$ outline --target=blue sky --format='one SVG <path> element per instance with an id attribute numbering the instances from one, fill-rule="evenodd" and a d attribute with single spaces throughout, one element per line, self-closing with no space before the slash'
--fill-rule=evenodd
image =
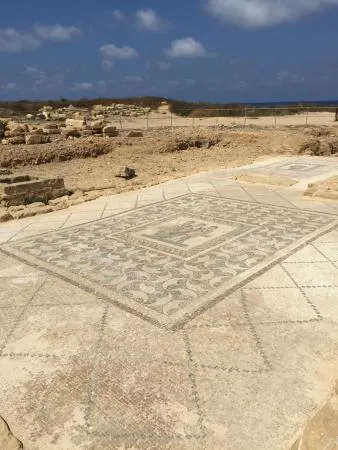
<path id="1" fill-rule="evenodd" d="M 3 4 L 0 19 L 0 99 L 47 99 L 95 97 L 118 97 L 152 95 L 200 101 L 239 102 L 251 102 L 338 99 L 338 0 L 95 0 L 61 0 L 50 2 L 43 0 L 12 0 Z"/>

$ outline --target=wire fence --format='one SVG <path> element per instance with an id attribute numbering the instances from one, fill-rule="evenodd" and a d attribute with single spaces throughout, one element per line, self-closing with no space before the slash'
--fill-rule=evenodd
<path id="1" fill-rule="evenodd" d="M 322 111 L 315 109 L 301 110 L 298 112 L 290 112 L 289 108 L 260 108 L 255 110 L 245 109 L 241 111 L 237 109 L 207 109 L 203 111 L 199 109 L 191 113 L 186 117 L 169 112 L 162 115 L 150 113 L 142 117 L 136 117 L 114 116 L 110 119 L 122 130 L 124 129 L 143 128 L 159 128 L 190 127 L 195 128 L 207 126 L 222 127 L 230 127 L 228 128 L 253 126 L 272 127 L 277 128 L 283 126 L 327 126 L 338 125 L 338 114 L 336 108 L 326 109 Z"/>
<path id="2" fill-rule="evenodd" d="M 254 107 L 238 107 L 236 108 L 197 108 L 190 111 L 177 109 L 173 112 L 161 109 L 145 113 L 134 113 L 129 111 L 119 112 L 107 111 L 101 114 L 97 112 L 96 118 L 103 117 L 107 123 L 113 124 L 122 130 L 162 128 L 188 127 L 192 128 L 207 127 L 218 127 L 223 128 L 248 127 L 252 126 L 277 128 L 284 126 L 329 126 L 338 125 L 338 108 L 334 107 L 278 107 L 274 108 Z M 23 117 L 29 122 L 34 123 L 37 118 L 43 120 L 35 111 L 30 114 L 26 111 Z M 85 116 L 87 121 L 95 120 L 88 110 L 78 108 L 78 118 Z M 48 119 L 62 122 L 61 115 L 55 111 L 51 111 Z M 72 115 L 65 109 L 67 118 L 76 117 L 76 110 Z"/>

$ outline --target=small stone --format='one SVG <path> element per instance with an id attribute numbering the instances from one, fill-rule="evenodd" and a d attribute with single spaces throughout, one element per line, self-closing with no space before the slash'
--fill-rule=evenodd
<path id="1" fill-rule="evenodd" d="M 50 137 L 43 134 L 31 134 L 25 136 L 25 141 L 27 145 L 40 144 L 42 144 L 50 142 Z"/>
<path id="2" fill-rule="evenodd" d="M 111 137 L 115 137 L 118 136 L 119 133 L 118 132 L 116 126 L 110 125 L 108 125 L 103 128 L 103 133 L 107 136 Z"/>
<path id="3" fill-rule="evenodd" d="M 35 213 L 34 215 L 39 214 L 43 214 L 48 213 L 53 211 L 53 208 L 50 206 L 45 205 L 42 207 L 29 207 L 29 210 Z"/>
<path id="4" fill-rule="evenodd" d="M 58 124 L 52 123 L 48 123 L 50 124 L 45 124 L 44 127 L 45 130 L 53 130 L 58 129 Z"/>
<path id="5" fill-rule="evenodd" d="M 86 193 L 84 197 L 84 201 L 89 201 L 97 199 L 99 196 L 100 198 L 100 192 L 98 191 L 93 191 Z"/>
<path id="6" fill-rule="evenodd" d="M 49 200 L 48 204 L 52 206 L 55 206 L 59 204 L 69 200 L 69 197 L 67 196 L 63 196 L 55 199 Z"/>
<path id="7" fill-rule="evenodd" d="M 6 222 L 13 219 L 14 217 L 8 212 L 0 212 L 0 222 Z"/>
<path id="8" fill-rule="evenodd" d="M 44 134 L 43 129 L 41 128 L 35 128 L 30 130 L 30 134 L 35 135 Z"/>
<path id="9" fill-rule="evenodd" d="M 73 199 L 70 198 L 69 201 L 69 205 L 72 206 L 73 206 L 84 203 L 85 200 L 84 197 L 83 198 L 79 198 L 71 200 Z"/>
<path id="10" fill-rule="evenodd" d="M 31 208 L 38 208 L 46 206 L 45 203 L 39 202 L 32 202 L 34 203 L 30 203 L 28 206 Z"/>
<path id="11" fill-rule="evenodd" d="M 134 178 L 136 175 L 136 170 L 132 168 L 126 167 L 122 168 L 121 168 L 116 176 L 119 177 L 123 178 L 128 180 Z"/>
<path id="12" fill-rule="evenodd" d="M 75 129 L 67 129 L 62 132 L 66 137 L 74 137 L 78 138 L 81 137 L 81 132 L 79 130 Z"/>
<path id="13" fill-rule="evenodd" d="M 71 198 L 72 200 L 75 199 L 82 198 L 83 196 L 83 191 L 79 190 L 77 190 L 72 194 Z"/>
<path id="14" fill-rule="evenodd" d="M 99 131 L 101 132 L 104 126 L 104 119 L 99 119 L 101 120 L 97 120 L 91 123 L 90 128 L 92 130 Z"/>
<path id="15" fill-rule="evenodd" d="M 65 123 L 68 128 L 81 130 L 84 128 L 85 124 L 85 123 L 84 119 L 66 119 Z"/>
<path id="16" fill-rule="evenodd" d="M 25 142 L 25 136 L 23 135 L 19 135 L 14 137 L 9 137 L 7 140 L 8 144 L 17 145 L 26 143 Z"/>
<path id="17" fill-rule="evenodd" d="M 132 130 L 134 131 L 130 131 L 127 135 L 127 137 L 132 138 L 136 138 L 143 137 L 143 133 L 142 131 Z"/>
<path id="18" fill-rule="evenodd" d="M 25 205 L 19 205 L 15 206 L 12 206 L 8 207 L 8 211 L 11 213 L 23 210 L 25 209 Z"/>

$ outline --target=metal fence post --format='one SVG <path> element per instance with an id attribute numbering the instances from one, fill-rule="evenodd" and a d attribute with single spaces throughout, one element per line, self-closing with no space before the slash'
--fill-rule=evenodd
<path id="1" fill-rule="evenodd" d="M 171 112 L 170 117 L 171 129 L 173 129 L 173 116 Z"/>
<path id="2" fill-rule="evenodd" d="M 122 122 L 122 118 L 121 114 L 119 118 L 120 122 L 120 126 L 121 130 L 123 129 Z"/>
<path id="3" fill-rule="evenodd" d="M 275 128 L 277 128 L 277 115 L 276 108 L 274 108 L 274 116 Z"/>
<path id="4" fill-rule="evenodd" d="M 244 121 L 244 128 L 246 126 L 247 122 L 247 107 L 245 107 L 244 110 L 245 114 Z"/>
<path id="5" fill-rule="evenodd" d="M 309 111 L 307 111 L 306 114 L 306 127 L 308 124 L 308 119 Z"/>
<path id="6" fill-rule="evenodd" d="M 146 118 L 146 127 L 148 130 L 149 126 L 149 113 L 147 113 Z"/>

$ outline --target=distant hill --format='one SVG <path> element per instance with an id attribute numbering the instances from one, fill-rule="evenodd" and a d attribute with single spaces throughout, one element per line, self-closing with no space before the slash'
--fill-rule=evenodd
<path id="1" fill-rule="evenodd" d="M 274 114 L 275 109 L 278 109 L 278 115 L 294 114 L 311 109 L 313 111 L 328 111 L 334 107 L 338 107 L 338 101 L 291 102 L 259 103 L 249 103 L 245 104 L 239 103 L 221 103 L 191 102 L 161 97 L 145 96 L 147 97 L 113 98 L 103 98 L 74 100 L 63 98 L 59 100 L 42 101 L 37 101 L 25 100 L 0 102 L 0 115 L 20 114 L 35 113 L 45 105 L 49 105 L 56 109 L 72 105 L 76 108 L 90 108 L 96 104 L 109 105 L 113 103 L 129 104 L 156 109 L 164 102 L 168 102 L 170 111 L 175 114 L 186 117 L 202 117 L 223 116 L 230 117 L 243 116 L 246 114 L 260 116 L 269 116 Z"/>

